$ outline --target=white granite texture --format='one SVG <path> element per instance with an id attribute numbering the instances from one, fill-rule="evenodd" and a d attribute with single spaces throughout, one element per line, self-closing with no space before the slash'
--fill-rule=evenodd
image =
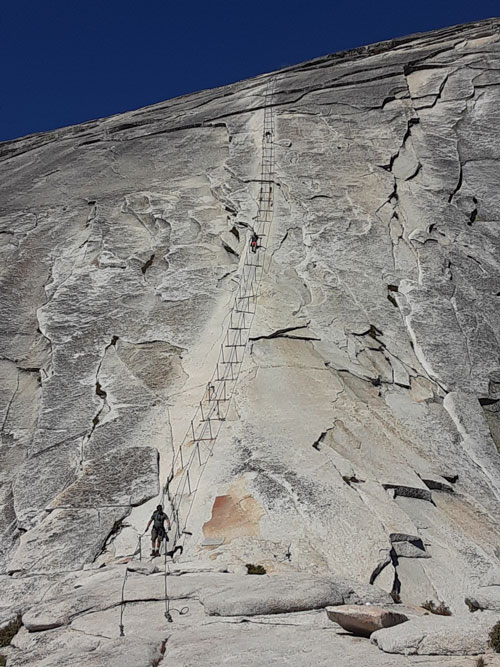
<path id="1" fill-rule="evenodd" d="M 486 631 L 500 609 L 500 308 L 500 22 L 492 19 L 337 54 L 221 88 L 179 98 L 136 111 L 0 144 L 0 623 L 22 614 L 23 626 L 5 652 L 9 666 L 118 665 L 231 665 L 476 665 L 470 654 L 487 650 Z M 263 241 L 266 265 L 251 337 L 232 407 L 195 497 L 182 555 L 176 554 L 176 595 L 172 625 L 164 618 L 162 559 L 128 574 L 123 638 L 119 638 L 120 594 L 126 563 L 137 568 L 138 544 L 170 468 L 173 449 L 183 436 L 213 368 L 257 207 L 266 83 L 274 77 L 275 167 L 274 217 L 270 236 Z M 380 632 L 375 643 L 346 636 L 316 608 L 334 604 L 390 603 L 391 595 L 409 607 L 442 600 L 454 614 L 447 623 L 432 615 Z M 249 563 L 285 578 L 266 586 L 258 575 L 243 577 Z M 143 555 L 149 557 L 149 538 L 142 539 Z"/>

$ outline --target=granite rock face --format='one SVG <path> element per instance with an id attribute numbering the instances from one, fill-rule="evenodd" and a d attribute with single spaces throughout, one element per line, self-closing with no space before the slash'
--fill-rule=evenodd
<path id="1" fill-rule="evenodd" d="M 67 653 L 72 665 L 90 651 L 103 664 L 122 653 L 113 631 L 99 632 L 113 613 L 106 601 L 106 588 L 85 571 L 104 568 L 112 581 L 115 608 L 126 564 L 150 551 L 143 532 L 171 468 L 173 457 L 214 369 L 258 207 L 265 105 L 273 110 L 274 210 L 270 235 L 260 241 L 265 274 L 258 290 L 257 310 L 232 404 L 200 483 L 182 507 L 189 519 L 181 553 L 176 553 L 178 572 L 213 572 L 195 589 L 178 593 L 191 601 L 193 625 L 205 617 L 198 598 L 216 596 L 221 610 L 230 607 L 221 578 L 259 564 L 268 574 L 343 580 L 342 602 L 360 604 L 377 586 L 380 604 L 391 596 L 411 606 L 441 599 L 464 624 L 471 617 L 465 598 L 490 611 L 498 609 L 500 463 L 500 243 L 499 20 L 491 19 L 329 56 L 218 89 L 205 91 L 147 108 L 0 145 L 0 572 L 2 620 L 21 612 L 26 621 L 8 664 L 54 665 Z M 233 635 L 243 653 L 260 644 L 260 633 L 223 625 L 199 627 L 188 649 L 181 643 L 191 615 L 174 615 L 182 629 L 157 619 L 164 583 L 156 565 L 130 575 L 132 585 L 145 588 L 130 601 L 149 665 L 166 641 L 177 663 L 220 664 L 220 652 Z M 344 664 L 391 664 L 375 646 L 361 647 L 334 634 L 332 650 L 345 651 Z M 280 650 L 296 655 L 287 630 L 270 627 L 265 631 L 274 652 L 256 664 L 280 664 Z M 67 612 L 73 586 L 83 587 L 92 604 Z M 258 618 L 269 610 L 266 601 L 256 601 Z M 270 79 L 275 83 L 272 100 L 265 94 Z M 203 649 L 212 628 L 211 656 Z"/>

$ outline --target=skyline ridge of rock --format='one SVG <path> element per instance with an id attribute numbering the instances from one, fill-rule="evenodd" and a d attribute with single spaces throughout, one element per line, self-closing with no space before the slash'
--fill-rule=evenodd
<path id="1" fill-rule="evenodd" d="M 264 72 L 211 88 L 204 88 L 177 96 L 169 97 L 162 101 L 124 111 L 117 112 L 107 116 L 102 116 L 88 119 L 79 123 L 61 126 L 52 129 L 32 132 L 15 138 L 0 141 L 0 156 L 2 145 L 19 141 L 33 137 L 69 130 L 74 127 L 82 126 L 103 120 L 127 115 L 136 111 L 150 109 L 169 101 L 178 100 L 208 91 L 214 91 L 233 86 L 236 83 L 240 83 L 264 76 L 270 76 L 277 73 L 295 69 L 329 60 L 359 55 L 361 57 L 368 55 L 375 49 L 379 54 L 383 48 L 387 50 L 433 33 L 436 37 L 447 35 L 451 30 L 455 35 L 461 31 L 466 31 L 473 27 L 484 27 L 486 31 L 490 30 L 496 25 L 500 25 L 500 16 L 481 19 L 474 22 L 455 24 L 429 31 L 420 31 L 394 38 L 365 44 L 339 51 L 333 52 L 275 70 Z"/>

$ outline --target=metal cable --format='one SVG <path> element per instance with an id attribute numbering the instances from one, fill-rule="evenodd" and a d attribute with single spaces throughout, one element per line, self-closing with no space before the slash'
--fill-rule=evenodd
<path id="1" fill-rule="evenodd" d="M 121 637 L 125 636 L 124 630 L 123 617 L 125 604 L 124 600 L 124 596 L 125 586 L 128 575 L 128 569 L 126 568 L 121 591 L 120 615 L 120 622 L 119 626 L 120 630 L 120 635 Z"/>
<path id="2" fill-rule="evenodd" d="M 125 570 L 124 576 L 122 584 L 121 594 L 120 611 L 120 624 L 119 622 L 120 635 L 121 637 L 125 636 L 124 629 L 123 619 L 124 611 L 126 604 L 124 600 L 126 580 L 127 580 L 129 571 L 127 566 Z M 132 556 L 132 561 L 139 552 L 139 560 L 142 561 L 142 537 L 145 535 L 141 533 L 138 537 L 138 540 L 136 548 Z"/>
<path id="3" fill-rule="evenodd" d="M 227 415 L 241 370 L 257 305 L 257 298 L 263 275 L 263 262 L 265 258 L 265 246 L 260 245 L 262 252 L 257 254 L 248 246 L 242 262 L 240 283 L 234 296 L 229 316 L 229 322 L 220 347 L 215 369 L 207 385 L 184 437 L 174 454 L 169 475 L 162 491 L 162 505 L 166 496 L 171 508 L 172 523 L 175 527 L 174 544 L 183 548 L 186 538 L 192 535 L 186 529 L 201 478 L 213 451 L 218 435 Z M 272 221 L 274 196 L 273 192 L 274 178 L 274 149 L 273 145 L 274 127 L 272 104 L 275 82 L 271 79 L 266 86 L 262 146 L 261 182 L 258 200 L 258 213 L 253 231 L 261 238 L 265 238 Z M 185 515 L 181 517 L 182 501 L 187 495 L 190 499 Z"/>
<path id="4" fill-rule="evenodd" d="M 186 529 L 201 478 L 214 449 L 220 431 L 228 413 L 243 363 L 250 336 L 250 329 L 256 313 L 258 294 L 263 277 L 266 246 L 260 244 L 261 252 L 257 254 L 248 245 L 242 262 L 240 282 L 232 301 L 228 324 L 219 351 L 215 368 L 184 437 L 174 454 L 169 474 L 161 492 L 161 504 L 163 505 L 166 497 L 170 506 L 171 527 L 175 525 L 172 551 L 167 550 L 167 536 L 164 541 L 164 615 L 168 623 L 173 622 L 172 610 L 184 616 L 190 609 L 186 606 L 179 609 L 171 607 L 168 586 L 170 572 L 168 557 L 174 558 L 177 551 L 183 552 L 185 540 L 192 534 Z M 275 80 L 270 78 L 266 87 L 263 125 L 261 177 L 256 221 L 252 231 L 262 240 L 269 232 L 273 217 L 274 154 L 273 142 L 274 130 L 272 99 L 274 94 Z M 122 584 L 120 611 L 120 636 L 125 636 L 123 619 L 125 604 L 125 587 L 128 575 L 127 567 Z M 133 558 L 138 554 L 142 561 L 142 534 L 140 534 Z M 185 516 L 181 517 L 182 501 L 187 495 L 190 499 Z M 198 468 L 196 484 L 192 487 L 197 462 Z"/>

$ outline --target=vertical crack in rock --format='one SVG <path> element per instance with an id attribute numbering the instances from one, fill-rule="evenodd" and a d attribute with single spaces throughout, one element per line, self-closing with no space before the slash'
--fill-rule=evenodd
<path id="1" fill-rule="evenodd" d="M 53 353 L 53 344 L 41 319 L 41 309 L 46 307 L 52 297 L 49 298 L 48 288 L 52 281 L 52 270 L 50 267 L 43 289 L 45 296 L 45 300 L 36 310 L 36 319 L 37 325 L 36 333 L 37 333 L 46 340 L 49 348 L 49 360 L 44 369 L 45 379 L 48 379 L 53 373 L 52 367 Z"/>
<path id="2" fill-rule="evenodd" d="M 397 567 L 398 565 L 398 558 L 393 546 L 389 550 L 388 555 L 377 564 L 370 576 L 369 581 L 371 585 L 375 584 L 378 577 L 386 567 L 391 565 L 393 569 L 393 576 L 390 594 L 395 603 L 401 603 L 401 581 L 400 581 Z"/>
<path id="3" fill-rule="evenodd" d="M 399 568 L 399 558 L 402 557 L 409 559 L 416 558 L 431 558 L 425 549 L 421 538 L 407 535 L 391 535 L 391 545 L 388 551 L 388 555 L 377 564 L 370 577 L 369 584 L 375 584 L 378 577 L 385 568 L 392 564 L 393 572 L 393 579 L 390 594 L 395 603 L 402 603 L 401 595 L 403 583 L 400 578 Z"/>
<path id="4" fill-rule="evenodd" d="M 459 173 L 456 186 L 449 196 L 448 203 L 454 203 L 454 199 L 463 187 L 463 168 L 467 160 L 463 160 L 460 142 L 459 126 L 468 118 L 470 118 L 471 107 L 473 110 L 477 101 L 476 94 L 476 87 L 474 83 L 475 79 L 474 78 L 471 82 L 473 90 L 471 94 L 465 98 L 467 101 L 457 120 L 452 127 L 454 133 L 456 137 L 456 144 L 457 160 L 459 169 Z M 467 224 L 471 225 L 477 217 L 477 205 L 478 201 L 475 195 L 472 199 L 474 206 L 469 215 L 469 221 Z"/>
<path id="5" fill-rule="evenodd" d="M 370 576 L 369 581 L 370 585 L 374 584 L 377 578 L 381 573 L 392 561 L 392 560 L 389 554 L 385 559 L 383 559 L 378 563 L 373 571 Z"/>
<path id="6" fill-rule="evenodd" d="M 459 160 L 459 174 L 457 183 L 454 189 L 448 198 L 448 203 L 452 203 L 454 198 L 461 188 L 463 183 L 463 167 L 461 162 Z"/>
<path id="7" fill-rule="evenodd" d="M 14 401 L 19 390 L 20 380 L 20 372 L 18 368 L 16 368 L 17 374 L 16 382 L 16 386 L 8 403 L 5 415 L 0 431 L 0 435 L 3 437 L 5 430 L 9 417 L 12 405 Z"/>
<path id="8" fill-rule="evenodd" d="M 312 445 L 312 447 L 318 451 L 321 451 L 321 445 L 323 442 L 328 433 L 333 430 L 334 426 L 332 426 L 321 433 L 320 435 Z"/>
<path id="9" fill-rule="evenodd" d="M 398 292 L 399 290 L 398 286 L 394 285 L 388 285 L 388 291 L 387 298 L 392 304 L 394 306 L 398 309 L 398 305 L 396 299 L 392 296 L 391 292 Z"/>
<path id="10" fill-rule="evenodd" d="M 414 107 L 410 110 L 412 114 L 407 120 L 407 125 L 398 150 L 391 157 L 388 164 L 378 166 L 390 173 L 393 179 L 393 189 L 386 201 L 377 208 L 374 214 L 385 222 L 385 216 L 380 216 L 380 211 L 386 206 L 393 208 L 388 223 L 388 233 L 391 246 L 392 261 L 394 271 L 398 270 L 396 255 L 396 249 L 400 241 L 406 244 L 415 259 L 415 265 L 418 266 L 418 256 L 413 245 L 405 238 L 404 222 L 400 212 L 400 205 L 398 187 L 398 181 L 409 181 L 413 179 L 420 173 L 422 165 L 414 150 L 412 136 L 412 128 L 420 124 L 420 119 Z M 411 95 L 407 84 L 408 96 Z M 397 238 L 393 237 L 396 232 Z M 400 229 L 399 233 L 394 231 Z"/>
<path id="11" fill-rule="evenodd" d="M 401 602 L 401 581 L 399 577 L 398 570 L 398 557 L 393 547 L 392 546 L 389 553 L 389 557 L 394 571 L 394 576 L 391 590 L 390 594 L 393 599 L 395 603 Z"/>
<path id="12" fill-rule="evenodd" d="M 271 259 L 273 258 L 276 253 L 280 250 L 286 241 L 288 237 L 290 232 L 295 230 L 302 231 L 304 230 L 296 226 L 292 226 L 294 227 L 287 228 L 277 247 L 273 249 L 273 250 L 270 255 Z"/>
<path id="13" fill-rule="evenodd" d="M 407 142 L 411 139 L 412 127 L 420 123 L 420 118 L 416 115 L 409 118 L 407 122 L 407 127 L 402 139 L 401 144 L 397 152 L 391 156 L 389 163 L 385 165 L 378 165 L 382 168 L 387 171 L 392 173 L 395 162 L 401 155 L 406 146 Z M 405 180 L 409 180 L 417 174 L 421 166 L 419 162 L 415 172 L 405 177 Z M 396 183 L 395 185 L 395 190 L 389 199 L 393 196 L 397 196 Z"/>
<path id="14" fill-rule="evenodd" d="M 87 435 L 82 438 L 80 449 L 80 456 L 79 467 L 82 471 L 85 459 L 85 448 L 100 422 L 103 411 L 107 409 L 108 413 L 110 409 L 107 398 L 107 393 L 103 388 L 99 378 L 101 368 L 106 356 L 107 351 L 112 347 L 115 347 L 118 340 L 120 339 L 114 334 L 110 343 L 105 347 L 104 352 L 96 372 L 95 393 L 103 403 L 93 419 L 91 428 Z"/>

